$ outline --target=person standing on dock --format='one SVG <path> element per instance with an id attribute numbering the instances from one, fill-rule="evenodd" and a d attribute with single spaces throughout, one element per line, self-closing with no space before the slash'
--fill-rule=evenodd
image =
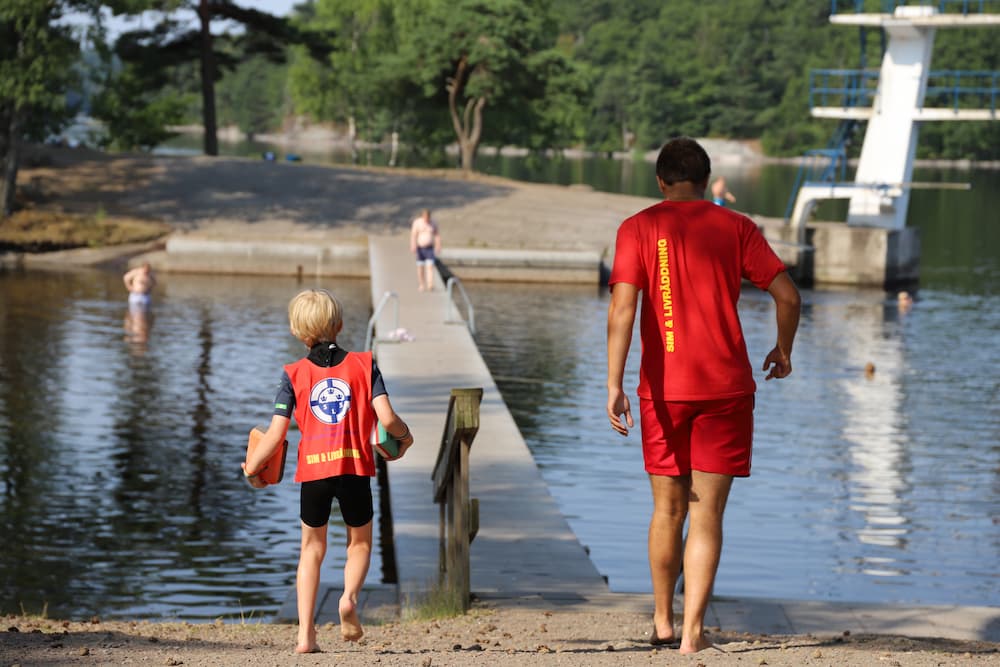
<path id="1" fill-rule="evenodd" d="M 657 181 L 665 200 L 625 220 L 618 229 L 614 261 L 609 283 L 611 294 L 607 323 L 608 387 L 607 413 L 612 429 L 625 436 L 634 425 L 629 400 L 623 389 L 623 379 L 640 293 L 642 302 L 640 329 L 642 352 L 638 390 L 644 464 L 650 479 L 654 506 L 649 528 L 648 547 L 654 598 L 653 644 L 678 644 L 681 653 L 693 653 L 712 646 L 704 634 L 704 620 L 721 554 L 723 517 L 733 478 L 750 476 L 755 383 L 736 307 L 743 278 L 770 293 L 777 307 L 777 343 L 764 360 L 765 379 L 788 377 L 792 370 L 790 358 L 800 312 L 800 295 L 786 270 L 752 220 L 703 199 L 710 174 L 710 157 L 696 141 L 682 136 L 665 144 L 657 159 Z M 679 641 L 673 625 L 673 597 L 682 564 L 685 578 L 683 625 Z M 691 518 L 685 542 L 682 531 L 687 517 Z"/>
<path id="2" fill-rule="evenodd" d="M 348 352 L 337 345 L 336 338 L 342 327 L 342 308 L 334 296 L 326 290 L 308 289 L 292 298 L 288 310 L 291 333 L 309 348 L 309 355 L 286 367 L 279 386 L 271 422 L 253 455 L 241 465 L 245 476 L 255 489 L 265 486 L 258 478 L 259 470 L 284 440 L 293 414 L 301 433 L 294 481 L 300 482 L 301 549 L 296 581 L 297 606 L 299 623 L 296 653 L 319 652 L 314 619 L 321 567 L 327 548 L 327 529 L 333 502 L 336 498 L 347 530 L 347 557 L 344 569 L 344 590 L 339 602 L 342 639 L 358 642 L 364 634 L 358 613 L 358 598 L 369 568 L 372 543 L 373 502 L 369 479 L 377 473 L 370 436 L 378 422 L 400 444 L 399 457 L 414 443 L 407 424 L 393 411 L 381 374 L 370 352 Z"/>
<path id="3" fill-rule="evenodd" d="M 441 236 L 436 223 L 431 220 L 431 213 L 429 209 L 423 209 L 418 217 L 414 219 L 411 225 L 410 246 L 410 251 L 416 255 L 418 283 L 420 291 L 432 291 L 434 287 L 435 256 L 441 252 Z"/>

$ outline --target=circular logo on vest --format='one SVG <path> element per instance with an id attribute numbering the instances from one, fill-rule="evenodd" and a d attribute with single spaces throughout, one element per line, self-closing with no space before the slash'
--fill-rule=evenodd
<path id="1" fill-rule="evenodd" d="M 337 378 L 327 378 L 315 384 L 310 393 L 310 408 L 313 415 L 322 422 L 328 424 L 338 424 L 350 409 L 351 399 L 351 389 L 347 383 Z"/>

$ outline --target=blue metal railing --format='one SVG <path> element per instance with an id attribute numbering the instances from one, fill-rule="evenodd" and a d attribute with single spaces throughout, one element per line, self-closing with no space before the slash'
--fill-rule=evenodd
<path id="1" fill-rule="evenodd" d="M 831 14 L 846 13 L 883 13 L 892 14 L 898 6 L 931 6 L 936 7 L 939 13 L 960 13 L 964 15 L 972 13 L 986 13 L 992 11 L 1000 11 L 1000 0 L 923 0 L 916 2 L 912 2 L 888 0 L 831 0 Z"/>
<path id="2" fill-rule="evenodd" d="M 950 106 L 956 111 L 963 106 L 967 108 L 987 108 L 992 112 L 996 112 L 998 96 L 1000 98 L 1000 71 L 961 71 L 943 70 L 930 72 L 923 105 L 927 106 L 931 103 Z"/>
<path id="3" fill-rule="evenodd" d="M 846 69 L 815 69 L 810 71 L 809 80 L 809 107 L 870 107 L 875 97 L 879 80 L 879 71 L 875 69 L 852 70 Z"/>
<path id="4" fill-rule="evenodd" d="M 995 113 L 1000 95 L 1000 71 L 982 71 L 940 70 L 929 72 L 924 105 L 951 107 L 956 110 L 960 108 L 987 108 Z M 867 107 L 872 105 L 879 81 L 879 72 L 875 70 L 818 69 L 810 71 L 809 107 Z"/>

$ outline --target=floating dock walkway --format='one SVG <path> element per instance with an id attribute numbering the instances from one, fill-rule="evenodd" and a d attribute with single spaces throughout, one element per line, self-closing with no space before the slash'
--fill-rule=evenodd
<path id="1" fill-rule="evenodd" d="M 432 473 L 443 433 L 445 416 L 452 388 L 483 388 L 479 431 L 473 443 L 470 458 L 470 495 L 479 500 L 480 529 L 471 547 L 471 588 L 478 597 L 529 598 L 553 600 L 608 594 L 608 587 L 555 503 L 467 327 L 455 308 L 449 308 L 445 287 L 439 281 L 433 292 L 418 291 L 414 260 L 405 237 L 372 237 L 369 243 L 372 301 L 377 305 L 388 291 L 398 302 L 398 324 L 395 320 L 395 304 L 388 304 L 382 311 L 376 328 L 375 351 L 396 411 L 408 422 L 416 441 L 405 457 L 389 464 L 391 502 L 400 595 L 403 602 L 414 599 L 438 581 L 439 511 L 433 500 Z M 401 327 L 414 339 L 407 342 L 382 342 L 383 337 Z"/>

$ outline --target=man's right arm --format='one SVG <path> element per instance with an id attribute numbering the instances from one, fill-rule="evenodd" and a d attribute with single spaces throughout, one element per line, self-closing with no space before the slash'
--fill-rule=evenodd
<path id="1" fill-rule="evenodd" d="M 790 359 L 794 340 L 799 322 L 801 306 L 801 298 L 797 288 L 787 273 L 783 271 L 776 276 L 767 289 L 776 305 L 777 343 L 765 359 L 763 369 L 769 373 L 764 380 L 787 377 L 793 370 Z"/>
<path id="2" fill-rule="evenodd" d="M 624 282 L 619 282 L 613 286 L 608 313 L 607 338 L 608 373 L 607 378 L 608 397 L 607 412 L 612 428 L 623 435 L 628 435 L 628 429 L 634 426 L 628 398 L 623 389 L 623 383 L 626 360 L 631 345 L 633 325 L 637 307 L 639 289 L 634 285 Z"/>

